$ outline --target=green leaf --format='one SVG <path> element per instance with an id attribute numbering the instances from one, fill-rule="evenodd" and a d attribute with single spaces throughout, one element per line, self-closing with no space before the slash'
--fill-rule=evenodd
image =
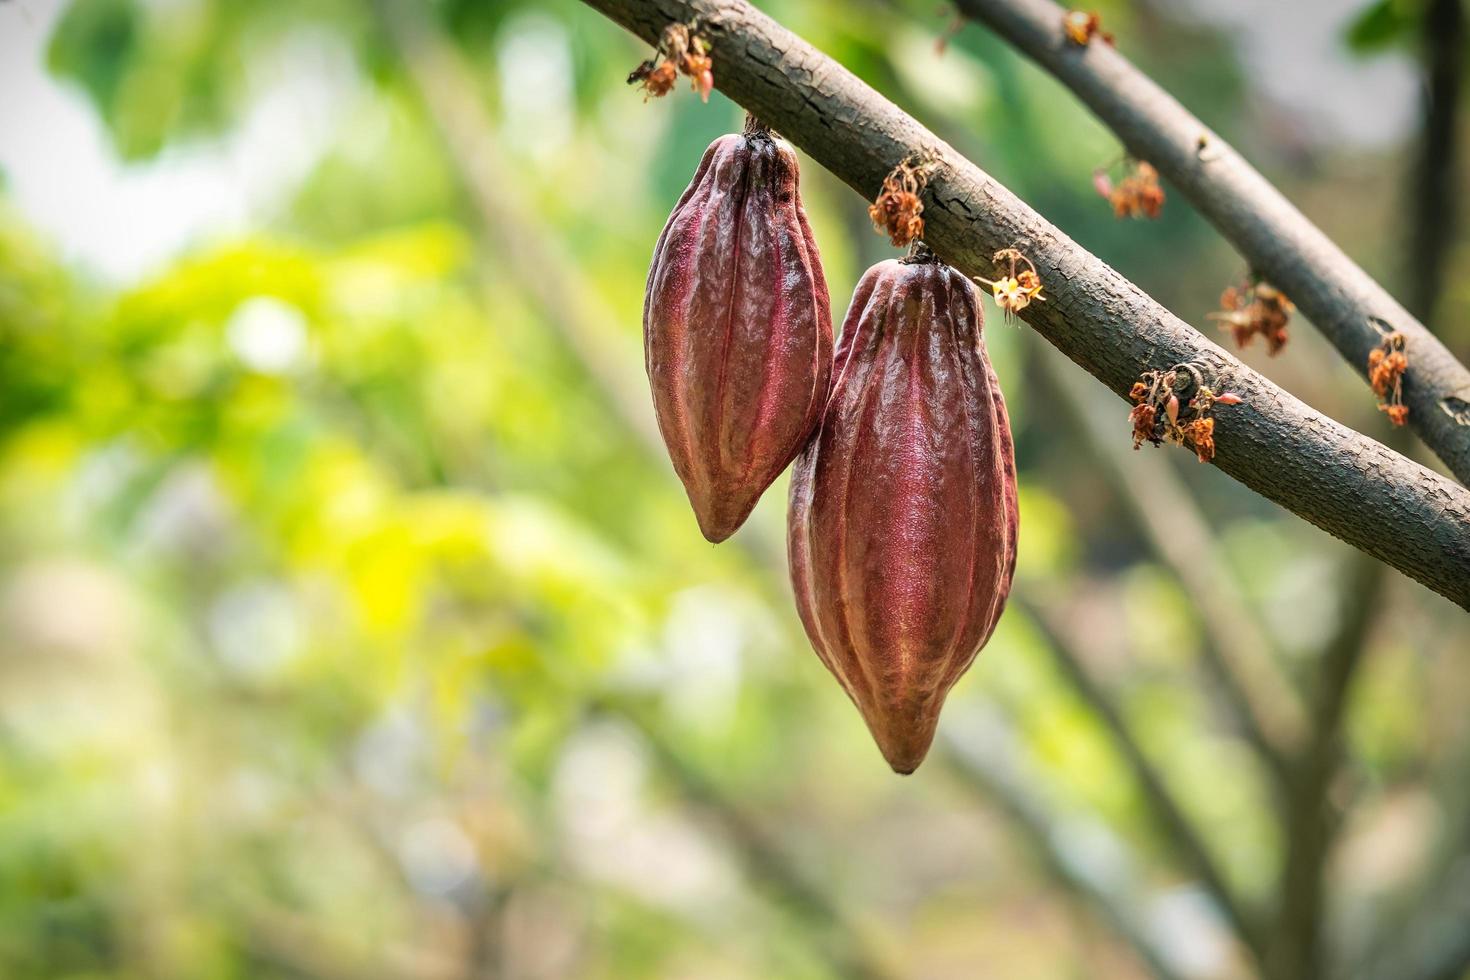
<path id="1" fill-rule="evenodd" d="M 1419 12 L 1401 0 L 1377 0 L 1360 13 L 1347 29 L 1347 42 L 1350 49 L 1360 54 L 1368 54 L 1380 52 L 1400 41 L 1415 27 Z"/>

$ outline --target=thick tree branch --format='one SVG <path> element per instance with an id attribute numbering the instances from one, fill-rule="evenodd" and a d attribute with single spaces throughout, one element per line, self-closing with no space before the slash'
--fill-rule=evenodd
<path id="1" fill-rule="evenodd" d="M 1051 298 L 1026 310 L 1025 321 L 1121 397 L 1144 370 L 1194 361 L 1222 387 L 1239 393 L 1246 403 L 1218 413 L 1216 465 L 1251 488 L 1470 609 L 1470 491 L 1317 413 L 1179 320 L 1118 273 L 1079 246 L 970 162 L 842 67 L 742 0 L 584 0 L 651 43 L 669 23 L 697 20 L 713 45 L 716 85 L 866 197 L 875 196 L 883 179 L 900 161 L 918 156 L 934 162 L 924 195 L 927 242 L 947 261 L 968 274 L 994 275 L 991 253 L 1015 244 L 1037 263 Z"/>
<path id="2" fill-rule="evenodd" d="M 1462 482 L 1470 482 L 1470 373 L 1444 345 L 1319 230 L 1239 154 L 1108 44 L 1074 45 L 1063 35 L 1063 9 L 1050 0 L 955 0 L 962 13 L 984 23 L 1064 82 L 1116 134 L 1132 154 L 1148 161 L 1181 190 L 1262 275 L 1285 292 L 1357 372 L 1366 376 L 1367 355 L 1381 342 L 1382 325 L 1405 334 L 1410 367 L 1403 389 L 1412 428 Z"/>

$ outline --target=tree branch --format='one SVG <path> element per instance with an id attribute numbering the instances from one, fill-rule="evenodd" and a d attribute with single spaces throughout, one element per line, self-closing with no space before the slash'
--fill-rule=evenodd
<path id="1" fill-rule="evenodd" d="M 1164 980 L 1183 980 L 1155 939 L 1139 911 L 1137 875 L 1110 830 L 1091 821 L 1064 820 L 1053 817 L 1044 801 L 1032 790 L 1013 762 L 1019 750 L 1008 724 L 994 713 L 974 712 L 963 719 L 965 732 L 958 735 L 961 724 L 953 724 L 943 733 L 942 754 L 951 771 L 966 784 L 998 805 L 1023 834 L 1046 870 L 1057 882 L 1083 898 L 1091 909 L 1116 935 L 1122 937 L 1147 966 L 1150 976 Z M 1089 840 L 1091 847 L 1067 847 L 1067 841 Z M 1101 860 L 1098 853 L 1105 848 L 1110 852 Z"/>
<path id="2" fill-rule="evenodd" d="M 631 724 L 643 738 L 661 773 L 671 777 L 686 800 L 702 808 L 717 821 L 750 873 L 785 900 L 821 934 L 811 940 L 842 977 L 853 977 L 862 980 L 888 980 L 896 975 L 866 939 L 867 932 L 851 921 L 842 904 L 805 876 L 777 841 L 736 801 L 684 758 L 673 746 L 672 741 L 637 707 L 625 700 L 605 696 L 588 704 L 590 711 L 612 714 Z"/>
<path id="3" fill-rule="evenodd" d="M 1342 756 L 1342 724 L 1354 676 L 1365 651 L 1386 578 L 1382 565 L 1362 559 L 1351 564 L 1341 597 L 1338 625 L 1322 652 L 1315 685 L 1310 740 L 1293 766 L 1285 825 L 1285 859 L 1280 878 L 1279 899 L 1266 976 L 1283 980 L 1303 980 L 1326 975 L 1325 950 L 1326 905 L 1325 894 L 1327 861 L 1338 824 L 1331 807 L 1329 792 Z"/>
<path id="4" fill-rule="evenodd" d="M 1200 836 L 1110 696 L 1088 668 L 1083 657 L 1057 622 L 1056 614 L 1021 597 L 1018 603 L 1041 633 L 1053 661 L 1066 682 L 1097 717 L 1133 775 L 1152 814 L 1178 856 L 1200 880 L 1244 946 L 1259 961 L 1264 955 L 1265 945 L 1259 921 L 1249 913 L 1228 882 Z"/>
<path id="5" fill-rule="evenodd" d="M 1409 273 L 1408 307 L 1430 326 L 1434 321 L 1434 308 L 1442 290 L 1446 261 L 1457 227 L 1457 195 L 1453 189 L 1458 170 L 1458 111 L 1465 74 L 1464 64 L 1467 27 L 1462 0 L 1431 0 L 1425 12 L 1421 36 L 1425 69 L 1422 136 L 1413 178 L 1413 234 L 1409 253 L 1413 260 Z"/>
<path id="6" fill-rule="evenodd" d="M 1063 9 L 1050 0 L 955 0 L 962 13 L 984 23 L 1066 84 L 1119 138 L 1132 154 L 1151 163 L 1186 195 L 1261 275 L 1286 293 L 1359 374 L 1366 377 L 1367 357 L 1383 338 L 1377 320 L 1406 336 L 1410 369 L 1404 383 L 1404 401 L 1410 408 L 1410 426 L 1462 482 L 1470 482 L 1470 373 L 1443 344 L 1319 230 L 1239 154 L 1108 44 L 1077 46 L 1063 36 Z"/>
<path id="7" fill-rule="evenodd" d="M 625 370 L 621 366 L 635 361 L 632 347 L 619 343 L 607 326 L 618 321 L 597 299 L 597 291 L 570 255 L 545 233 L 512 191 L 514 184 L 494 138 L 494 129 L 465 59 L 430 19 L 430 14 L 418 0 L 375 0 L 374 8 L 447 151 L 449 163 L 478 217 L 477 237 L 511 272 L 626 430 L 633 435 L 666 479 L 673 480 L 642 369 Z M 787 574 L 784 539 L 772 534 L 742 534 L 733 539 L 783 587 Z"/>
<path id="8" fill-rule="evenodd" d="M 1432 329 L 1459 205 L 1454 182 L 1458 153 L 1458 108 L 1463 81 L 1462 50 L 1466 41 L 1466 25 L 1461 0 L 1430 0 L 1421 25 L 1422 59 L 1426 76 L 1419 158 L 1406 193 L 1413 203 L 1410 235 L 1409 308 Z M 1325 798 L 1331 773 L 1341 762 L 1340 731 L 1350 683 L 1361 660 L 1374 617 L 1388 582 L 1380 566 L 1358 569 L 1350 579 L 1356 586 L 1340 604 L 1347 614 L 1324 656 L 1320 668 L 1315 753 L 1304 760 L 1306 784 L 1316 781 L 1312 766 L 1328 767 L 1317 788 Z M 1470 966 L 1470 939 L 1449 943 L 1433 938 L 1420 944 L 1418 932 L 1442 905 L 1454 906 L 1438 887 L 1451 880 L 1462 850 L 1464 805 L 1454 797 L 1447 806 L 1450 829 L 1428 864 L 1429 872 L 1407 920 L 1385 922 L 1384 935 L 1413 939 L 1404 967 L 1391 974 L 1434 980 L 1457 976 Z M 1297 891 L 1317 903 L 1319 919 L 1325 917 L 1326 861 L 1336 823 L 1329 815 L 1322 822 L 1328 839 L 1317 850 L 1316 893 Z M 1293 833 L 1311 826 L 1301 821 L 1288 829 L 1288 862 L 1283 881 L 1281 921 L 1291 920 Z M 1414 956 L 1421 956 L 1418 975 L 1407 965 Z M 1320 925 L 1314 941 L 1323 943 Z"/>
<path id="9" fill-rule="evenodd" d="M 1437 885 L 1433 892 L 1421 896 L 1422 900 L 1412 911 L 1397 921 L 1396 943 L 1351 971 L 1352 980 L 1379 980 L 1390 977 L 1400 980 L 1462 980 L 1470 968 L 1470 932 L 1464 925 L 1470 918 L 1470 858 L 1458 854 L 1446 856 L 1450 863 L 1438 868 Z"/>
<path id="10" fill-rule="evenodd" d="M 1154 453 L 1132 452 L 1109 426 L 1117 421 L 1099 412 L 1085 389 L 1064 373 L 1064 367 L 1055 356 L 1038 356 L 1036 360 L 1043 383 L 1043 396 L 1061 411 L 1083 448 L 1100 466 L 1101 475 L 1110 483 L 1145 540 L 1186 591 L 1203 630 L 1202 653 L 1207 666 L 1237 716 L 1247 741 L 1261 754 L 1278 786 L 1289 778 L 1289 760 L 1305 739 L 1306 713 L 1292 681 L 1273 656 L 1275 645 L 1224 566 L 1215 536 L 1168 460 Z"/>
<path id="11" fill-rule="evenodd" d="M 373 7 L 382 23 L 448 152 L 451 166 L 481 221 L 480 235 L 508 266 L 584 369 L 594 378 L 598 390 L 625 426 L 646 446 L 662 455 L 662 444 L 644 384 L 618 366 L 627 363 L 626 353 L 610 334 L 596 325 L 616 322 L 597 302 L 595 290 L 568 271 L 575 265 L 545 236 L 531 232 L 536 224 L 513 189 L 475 84 L 458 53 L 438 33 L 422 3 L 378 0 Z"/>
<path id="12" fill-rule="evenodd" d="M 652 44 L 667 24 L 695 20 L 713 45 L 716 83 L 725 93 L 771 125 L 865 197 L 875 196 L 884 177 L 900 162 L 918 155 L 934 162 L 924 195 L 927 241 L 943 259 L 968 274 L 994 275 L 991 253 L 1010 244 L 1023 249 L 1039 267 L 1051 298 L 1028 308 L 1023 318 L 1056 346 L 1122 397 L 1143 371 L 1194 361 L 1221 386 L 1241 394 L 1245 404 L 1219 412 L 1215 464 L 1247 486 L 1470 609 L 1470 491 L 1310 409 L 1175 317 L 1115 271 L 1072 241 L 990 177 L 845 69 L 742 0 L 583 0 Z"/>

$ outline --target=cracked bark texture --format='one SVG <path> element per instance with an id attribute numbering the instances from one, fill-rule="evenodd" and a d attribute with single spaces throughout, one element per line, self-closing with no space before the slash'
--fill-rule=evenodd
<path id="1" fill-rule="evenodd" d="M 1062 30 L 1063 8 L 1049 0 L 955 0 L 963 14 L 988 26 L 1066 84 L 1119 137 L 1130 153 L 1155 165 L 1237 249 L 1255 271 L 1283 291 L 1358 373 L 1366 378 L 1367 355 L 1381 342 L 1384 327 L 1404 333 L 1410 368 L 1404 382 L 1404 402 L 1410 407 L 1409 425 L 1462 483 L 1470 483 L 1470 372 L 1430 331 L 1332 242 L 1237 152 L 1113 48 L 1105 44 L 1075 45 L 1066 39 Z"/>
<path id="2" fill-rule="evenodd" d="M 1048 302 L 1031 305 L 1021 317 L 1051 343 L 1122 398 L 1142 372 L 1193 360 L 1215 383 L 1215 389 L 1238 392 L 1246 404 L 1217 410 L 1215 465 L 1248 487 L 1470 610 L 1470 491 L 1311 409 L 1181 321 L 849 71 L 743 0 L 583 0 L 651 44 L 669 23 L 695 21 L 712 44 L 716 86 L 871 201 L 885 177 L 900 161 L 918 156 L 935 161 L 924 192 L 926 241 L 944 260 L 969 275 L 995 276 L 989 257 L 999 248 L 1015 244 L 1035 262 L 1047 287 Z M 1117 438 L 1127 438 L 1127 424 L 1120 410 Z"/>

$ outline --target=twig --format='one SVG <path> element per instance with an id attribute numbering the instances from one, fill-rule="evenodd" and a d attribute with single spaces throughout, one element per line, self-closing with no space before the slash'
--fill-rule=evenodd
<path id="1" fill-rule="evenodd" d="M 1040 269 L 1050 301 L 1029 306 L 1022 319 L 1122 397 L 1143 371 L 1192 361 L 1245 400 L 1217 419 L 1215 464 L 1224 472 L 1317 525 L 1470 609 L 1470 491 L 1310 409 L 1184 323 L 1051 225 L 998 183 L 842 67 L 742 0 L 583 0 L 651 43 L 668 23 L 697 20 L 712 43 L 717 86 L 868 198 L 898 162 L 918 155 L 935 162 L 923 196 L 927 241 L 943 259 L 968 274 L 995 278 L 990 256 L 1004 246 L 1019 246 Z"/>
<path id="2" fill-rule="evenodd" d="M 752 872 L 792 904 L 801 915 L 820 930 L 821 938 L 812 940 L 832 962 L 840 976 L 879 980 L 895 976 L 865 938 L 865 931 L 850 921 L 847 913 L 828 893 L 805 877 L 770 834 L 734 800 L 674 749 L 669 738 L 636 706 L 612 697 L 602 697 L 588 704 L 589 710 L 613 714 L 634 726 L 654 756 L 660 771 L 673 779 L 685 799 L 705 809 L 716 820 Z"/>
<path id="3" fill-rule="evenodd" d="M 1445 892 L 1432 896 L 1428 914 L 1417 917 L 1411 931 L 1420 936 L 1420 941 L 1414 944 L 1406 968 L 1391 975 L 1411 980 L 1462 980 L 1470 965 L 1470 931 L 1465 925 L 1470 919 L 1470 859 L 1461 852 L 1451 874 L 1447 876 Z"/>
<path id="4" fill-rule="evenodd" d="M 1283 980 L 1307 980 L 1325 975 L 1325 893 L 1327 860 L 1338 823 L 1330 810 L 1329 791 L 1342 755 L 1342 722 L 1356 669 L 1364 654 L 1387 577 L 1381 564 L 1360 558 L 1351 565 L 1347 582 L 1342 590 L 1338 626 L 1321 654 L 1312 713 L 1311 739 L 1293 766 L 1285 824 L 1285 854 L 1266 976 Z"/>
<path id="5" fill-rule="evenodd" d="M 455 169 L 470 192 L 485 233 L 491 236 L 506 261 L 515 263 L 516 277 L 530 287 L 547 317 L 617 409 L 622 422 L 636 434 L 652 455 L 661 459 L 665 451 L 641 389 L 610 367 L 622 358 L 607 350 L 592 324 L 599 321 L 584 301 L 591 293 L 568 257 L 557 252 L 522 214 L 512 197 L 504 193 L 503 171 L 483 108 L 477 103 L 474 86 L 458 53 L 435 31 L 415 5 L 394 0 L 377 0 L 376 8 L 383 19 L 448 146 Z M 658 731 L 625 707 L 603 702 L 602 710 L 615 711 L 640 729 L 661 765 L 691 798 L 703 804 L 717 816 L 754 872 L 835 934 L 820 945 L 844 976 L 880 978 L 889 976 L 864 949 L 859 931 L 849 925 L 823 891 L 796 875 L 754 824 L 670 749 Z M 759 555 L 771 569 L 777 563 L 771 548 L 762 546 Z M 785 580 L 784 558 L 776 581 Z"/>
<path id="6" fill-rule="evenodd" d="M 1085 900 L 1090 910 L 1131 947 L 1148 968 L 1150 975 L 1161 980 L 1182 980 L 1149 931 L 1138 910 L 1136 871 L 1123 860 L 1108 862 L 1100 868 L 1078 849 L 1066 847 L 1064 842 L 1082 837 L 1093 841 L 1105 840 L 1121 851 L 1121 846 L 1106 828 L 1088 820 L 1085 827 L 1053 817 L 1044 801 L 1038 798 L 1017 771 L 1013 758 L 1019 751 L 1009 727 L 998 715 L 977 713 L 963 718 L 951 718 L 951 723 L 942 733 L 940 755 L 959 779 L 995 803 L 1020 830 L 1047 871 L 1061 885 Z"/>
<path id="7" fill-rule="evenodd" d="M 1465 924 L 1470 917 L 1470 887 L 1464 887 L 1462 882 L 1462 888 L 1442 903 L 1450 909 L 1429 933 L 1424 945 L 1426 950 L 1406 973 L 1394 974 L 1407 980 L 1463 980 L 1466 970 L 1470 968 L 1470 929 L 1466 929 Z"/>
<path id="8" fill-rule="evenodd" d="M 1454 189 L 1458 142 L 1456 132 L 1466 26 L 1461 0 L 1431 0 L 1424 16 L 1421 35 L 1427 80 L 1419 158 L 1407 196 L 1413 201 L 1409 277 L 1409 308 L 1432 329 L 1457 212 L 1458 197 Z M 1383 935 L 1411 940 L 1410 953 L 1399 954 L 1405 963 L 1391 975 L 1436 980 L 1451 980 L 1470 966 L 1470 941 L 1433 937 L 1433 920 L 1425 927 L 1423 910 L 1437 911 L 1448 905 L 1456 923 L 1444 931 L 1448 937 L 1467 935 L 1463 925 L 1470 895 L 1457 913 L 1452 886 L 1456 859 L 1463 857 L 1463 832 L 1454 819 L 1439 848 L 1444 859 L 1431 861 L 1426 883 L 1416 896 L 1408 922 L 1390 922 Z M 1350 644 L 1355 624 L 1365 641 L 1386 582 L 1383 574 L 1359 567 L 1356 594 L 1349 592 L 1341 605 L 1349 614 L 1323 659 L 1320 682 L 1326 699 L 1337 694 L 1337 716 L 1319 721 L 1319 750 L 1335 753 L 1326 763 L 1336 766 L 1335 745 L 1348 686 L 1362 656 L 1361 644 Z M 1314 894 L 1296 894 L 1297 903 L 1317 903 L 1319 921 L 1326 916 L 1321 897 L 1325 889 L 1326 846 L 1317 850 L 1317 882 Z M 1283 908 L 1291 909 L 1293 837 L 1288 831 L 1288 864 L 1283 883 Z M 1451 814 L 1465 815 L 1464 805 L 1445 807 Z M 1335 824 L 1327 822 L 1328 847 Z M 1325 940 L 1320 931 L 1313 938 L 1320 944 Z M 1319 791 L 1327 793 L 1325 777 Z"/>
<path id="9" fill-rule="evenodd" d="M 1289 759 L 1305 738 L 1306 714 L 1292 682 L 1272 656 L 1276 646 L 1228 572 L 1213 533 L 1168 460 L 1153 452 L 1133 452 L 1117 430 L 1116 420 L 1099 411 L 1080 384 L 1066 374 L 1057 358 L 1044 353 L 1036 358 L 1046 398 L 1059 408 L 1094 460 L 1155 553 L 1175 575 L 1190 598 L 1203 629 L 1202 651 L 1207 665 L 1241 721 L 1246 738 L 1261 753 L 1279 784 L 1287 776 Z"/>
<path id="10" fill-rule="evenodd" d="M 643 377 L 618 367 L 631 361 L 629 349 L 610 338 L 604 326 L 618 320 L 595 300 L 597 291 L 580 271 L 575 260 L 544 233 L 508 189 L 513 186 L 493 136 L 494 130 L 464 58 L 428 18 L 426 8 L 413 0 L 375 0 L 374 7 L 417 89 L 449 154 L 450 164 L 479 216 L 479 233 L 530 296 L 624 426 L 665 473 L 672 476 Z M 784 542 L 769 534 L 741 534 L 734 540 L 780 582 L 785 582 L 786 570 Z"/>
<path id="11" fill-rule="evenodd" d="M 1431 0 L 1424 14 L 1422 36 L 1426 74 L 1423 133 L 1414 175 L 1412 200 L 1415 218 L 1409 253 L 1411 257 L 1407 307 L 1432 328 L 1435 307 L 1441 293 L 1449 248 L 1455 237 L 1457 218 L 1454 185 L 1458 172 L 1458 109 L 1464 84 L 1467 25 L 1462 0 Z"/>
<path id="12" fill-rule="evenodd" d="M 1383 338 L 1376 320 L 1405 335 L 1414 372 L 1404 391 L 1412 428 L 1462 482 L 1470 481 L 1470 373 L 1444 345 L 1319 230 L 1242 157 L 1110 45 L 1095 43 L 1080 47 L 1065 39 L 1062 8 L 1050 0 L 955 0 L 962 13 L 987 25 L 1066 84 L 1119 138 L 1132 154 L 1149 162 L 1182 191 L 1258 271 L 1289 296 L 1354 369 L 1366 377 L 1367 357 Z"/>
<path id="13" fill-rule="evenodd" d="M 1100 721 L 1137 782 L 1144 799 L 1176 853 L 1203 884 L 1246 949 L 1259 960 L 1264 955 L 1265 945 L 1261 923 L 1248 912 L 1225 878 L 1205 844 L 1111 698 L 1091 672 L 1070 637 L 1054 621 L 1057 615 L 1021 597 L 1016 601 L 1043 636 L 1053 661 L 1066 681 Z"/>
<path id="14" fill-rule="evenodd" d="M 494 129 L 480 100 L 478 87 L 461 55 L 429 19 L 429 9 L 412 0 L 375 0 L 374 6 L 447 150 L 455 173 L 480 218 L 481 231 L 516 282 L 527 291 L 625 425 L 642 442 L 662 456 L 663 448 L 644 384 L 619 366 L 629 362 L 624 345 L 614 342 L 603 325 L 617 322 L 597 301 L 595 289 L 575 272 L 575 263 L 548 236 L 535 232 L 536 222 L 521 203 L 493 135 Z"/>
<path id="15" fill-rule="evenodd" d="M 1435 868 L 1436 889 L 1420 896 L 1422 903 L 1396 923 L 1393 946 L 1371 956 L 1351 972 L 1352 980 L 1380 980 L 1387 977 L 1396 980 L 1461 980 L 1470 968 L 1470 931 L 1465 925 L 1470 919 L 1470 858 L 1461 851 L 1450 857 L 1450 865 Z"/>

